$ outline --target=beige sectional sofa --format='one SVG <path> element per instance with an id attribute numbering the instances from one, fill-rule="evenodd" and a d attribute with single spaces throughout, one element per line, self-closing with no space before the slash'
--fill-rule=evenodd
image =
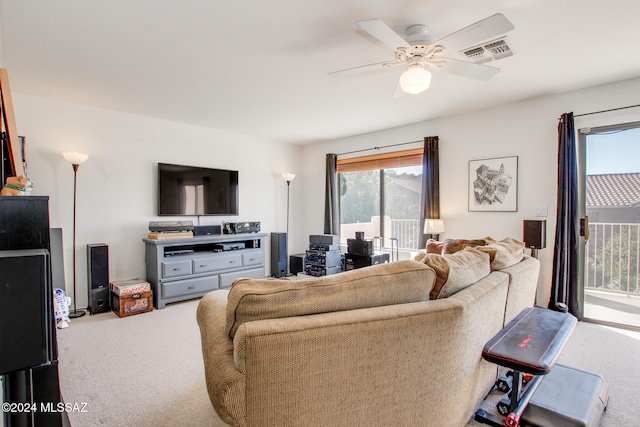
<path id="1" fill-rule="evenodd" d="M 416 260 L 402 261 L 345 272 L 337 275 L 300 280 L 239 280 L 228 290 L 213 291 L 201 299 L 197 315 L 201 333 L 206 382 L 211 402 L 221 419 L 230 425 L 260 427 L 279 426 L 464 426 L 494 383 L 499 368 L 481 359 L 481 352 L 485 343 L 524 308 L 533 305 L 540 263 L 520 252 L 518 262 L 505 268 L 495 261 L 500 257 L 468 248 L 453 255 L 417 255 Z M 438 285 L 440 289 L 434 301 L 431 294 Z"/>

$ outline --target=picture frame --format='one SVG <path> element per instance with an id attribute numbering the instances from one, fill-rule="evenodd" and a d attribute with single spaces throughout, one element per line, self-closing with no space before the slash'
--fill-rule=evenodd
<path id="1" fill-rule="evenodd" d="M 518 156 L 471 160 L 469 161 L 468 176 L 468 211 L 473 212 L 517 212 L 518 186 Z"/>

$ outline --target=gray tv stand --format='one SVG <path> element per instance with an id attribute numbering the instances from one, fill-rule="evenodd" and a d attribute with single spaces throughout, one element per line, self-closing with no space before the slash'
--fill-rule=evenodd
<path id="1" fill-rule="evenodd" d="M 163 309 L 167 303 L 202 297 L 212 290 L 230 287 L 234 280 L 240 277 L 265 278 L 265 256 L 264 251 L 266 233 L 248 233 L 244 234 L 201 236 L 186 238 L 165 240 L 143 239 L 145 246 L 146 280 L 152 285 L 154 308 Z"/>

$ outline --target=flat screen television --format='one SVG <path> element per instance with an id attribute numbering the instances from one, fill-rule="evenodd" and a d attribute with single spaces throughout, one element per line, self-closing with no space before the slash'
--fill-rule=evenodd
<path id="1" fill-rule="evenodd" d="M 233 216 L 238 215 L 238 171 L 158 163 L 158 216 L 189 216 L 212 215 L 224 215 Z"/>

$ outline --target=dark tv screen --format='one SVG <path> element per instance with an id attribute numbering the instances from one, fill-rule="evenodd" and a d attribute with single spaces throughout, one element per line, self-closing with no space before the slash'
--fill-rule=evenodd
<path id="1" fill-rule="evenodd" d="M 238 215 L 238 171 L 158 163 L 158 215 L 171 216 L 227 215 Z"/>

